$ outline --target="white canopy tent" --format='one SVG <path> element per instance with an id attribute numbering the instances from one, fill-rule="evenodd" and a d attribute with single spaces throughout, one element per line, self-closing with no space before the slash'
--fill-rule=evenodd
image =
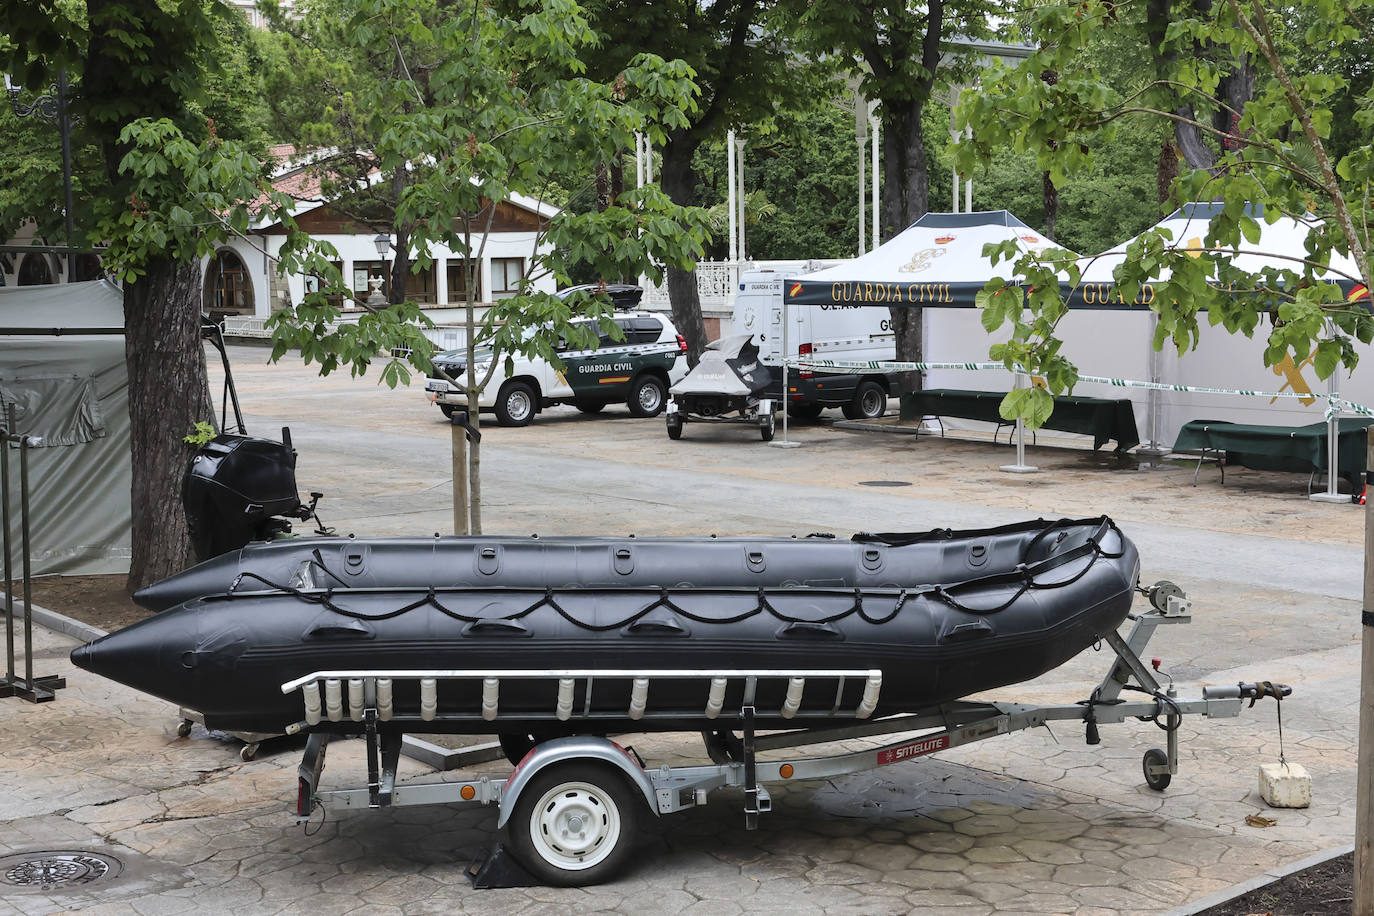
<path id="1" fill-rule="evenodd" d="M 1318 380 L 1309 360 L 1288 359 L 1276 367 L 1265 367 L 1263 358 L 1269 327 L 1262 323 L 1252 339 L 1227 332 L 1223 327 L 1200 321 L 1197 347 L 1180 356 L 1169 342 L 1159 353 L 1149 346 L 1157 320 L 1154 312 L 1136 305 L 1131 316 L 1119 316 L 1120 331 L 1146 343 L 1148 358 L 1143 375 L 1132 376 L 1180 386 L 1301 393 L 1310 396 L 1302 398 L 1249 397 L 1189 391 L 1159 390 L 1132 393 L 1133 399 L 1146 402 L 1148 439 L 1164 448 L 1174 441 L 1180 428 L 1189 420 L 1206 418 L 1261 425 L 1300 426 L 1325 420 L 1326 393 L 1340 393 L 1353 402 L 1374 406 L 1374 373 L 1364 364 L 1344 380 L 1340 372 L 1324 383 Z M 1240 242 L 1230 260 L 1235 267 L 1254 273 L 1269 267 L 1301 272 L 1308 234 L 1321 223 L 1315 218 L 1300 220 L 1285 215 L 1271 224 L 1259 217 L 1260 237 L 1255 243 Z M 1169 215 L 1156 226 L 1170 231 L 1172 248 L 1201 255 L 1210 224 L 1221 205 L 1193 202 Z M 1114 271 L 1125 261 L 1132 239 L 1090 260 L 1083 269 L 1083 287 L 1102 298 L 1114 283 Z M 1350 291 L 1359 270 L 1351 259 L 1333 254 L 1325 278 Z M 1148 283 L 1140 298 L 1148 300 L 1153 291 Z M 1328 496 L 1334 496 L 1335 481 L 1328 481 Z"/>

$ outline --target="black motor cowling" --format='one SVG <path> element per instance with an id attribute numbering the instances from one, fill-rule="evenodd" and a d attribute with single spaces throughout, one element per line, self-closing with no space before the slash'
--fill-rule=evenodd
<path id="1" fill-rule="evenodd" d="M 202 561 L 241 547 L 254 540 L 268 540 L 291 527 L 282 516 L 301 517 L 302 506 L 298 494 L 295 473 L 296 455 L 290 444 L 289 433 L 283 429 L 284 442 L 233 434 L 221 434 L 202 447 L 193 458 L 183 479 L 182 500 L 196 557 Z"/>

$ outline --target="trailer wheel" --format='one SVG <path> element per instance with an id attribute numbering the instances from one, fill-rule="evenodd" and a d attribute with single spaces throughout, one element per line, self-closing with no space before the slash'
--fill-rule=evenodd
<path id="1" fill-rule="evenodd" d="M 1162 748 L 1150 748 L 1143 756 L 1142 766 L 1145 780 L 1148 787 L 1157 791 L 1161 791 L 1168 787 L 1173 775 L 1167 772 L 1159 773 L 1152 773 L 1151 769 L 1155 766 L 1168 766 L 1168 755 Z"/>
<path id="2" fill-rule="evenodd" d="M 673 414 L 668 416 L 666 421 L 667 433 L 670 439 L 675 440 L 679 440 L 682 436 L 684 424 L 682 417 L 678 414 Z"/>
<path id="3" fill-rule="evenodd" d="M 576 760 L 543 769 L 523 788 L 505 828 L 509 848 L 535 879 L 553 886 L 585 886 L 599 883 L 615 875 L 631 852 L 643 802 L 635 797 L 621 774 L 604 763 Z"/>
<path id="4" fill-rule="evenodd" d="M 761 416 L 759 421 L 761 438 L 765 442 L 771 441 L 774 437 L 776 428 L 776 417 L 774 413 L 770 411 L 765 415 Z"/>

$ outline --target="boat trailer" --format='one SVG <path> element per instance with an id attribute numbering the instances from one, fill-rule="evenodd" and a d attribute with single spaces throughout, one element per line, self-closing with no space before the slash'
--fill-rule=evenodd
<path id="1" fill-rule="evenodd" d="M 1166 733 L 1165 747 L 1146 750 L 1141 764 L 1149 788 L 1162 792 L 1178 771 L 1178 729 L 1185 714 L 1227 719 L 1238 715 L 1243 705 L 1268 696 L 1281 701 L 1292 688 L 1266 681 L 1202 687 L 1200 697 L 1181 698 L 1171 681 L 1164 687 L 1140 655 L 1159 626 L 1190 622 L 1191 603 L 1177 586 L 1164 581 L 1144 590 L 1151 608 L 1130 618 L 1134 622 L 1126 638 L 1114 631 L 1102 637 L 1114 656 L 1110 670 L 1085 701 L 1059 705 L 956 701 L 919 712 L 867 721 L 882 687 L 880 670 L 714 671 L 629 671 L 608 669 L 537 672 L 417 671 L 395 672 L 319 672 L 282 685 L 283 692 L 303 690 L 308 718 L 292 731 L 346 719 L 364 724 L 369 785 L 351 789 L 321 789 L 329 731 L 311 731 L 298 773 L 297 821 L 305 824 L 316 809 L 374 808 L 466 802 L 499 805 L 498 824 L 504 840 L 467 870 L 475 888 L 539 885 L 584 886 L 607 880 L 622 866 L 632 851 L 636 824 L 646 809 L 658 816 L 706 804 L 713 789 L 743 789 L 746 830 L 772 807 L 767 784 L 826 778 L 864 771 L 1057 721 L 1083 722 L 1087 744 L 1099 744 L 1098 727 L 1134 719 L 1154 723 Z M 473 713 L 488 724 L 498 721 L 501 679 L 546 678 L 557 701 L 549 722 L 585 724 L 587 734 L 536 743 L 505 778 L 482 776 L 465 781 L 395 783 L 402 736 L 385 728 L 395 682 L 416 677 L 423 701 L 441 680 L 479 681 L 483 710 Z M 721 728 L 702 732 L 711 764 L 647 767 L 634 752 L 600 735 L 611 727 L 626 732 L 627 719 L 652 729 L 656 714 L 643 701 L 657 678 L 701 680 L 705 716 Z M 799 729 L 756 734 L 754 701 L 759 683 L 782 678 L 787 689 L 781 716 L 798 719 Z M 579 684 L 589 698 L 594 683 L 610 682 L 622 689 L 629 680 L 629 709 L 611 719 L 573 713 L 572 699 Z M 841 679 L 830 714 L 796 712 L 808 678 Z M 808 756 L 803 749 L 821 743 L 892 736 L 880 746 L 839 754 Z M 843 681 L 860 678 L 865 688 L 857 707 L 839 708 Z M 819 717 L 846 721 L 845 725 L 826 727 Z M 798 755 L 757 755 L 796 748 Z M 732 708 L 724 703 L 727 696 L 741 698 Z"/>

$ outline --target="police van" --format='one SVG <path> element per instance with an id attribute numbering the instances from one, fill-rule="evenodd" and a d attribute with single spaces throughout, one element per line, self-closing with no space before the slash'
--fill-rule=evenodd
<path id="1" fill-rule="evenodd" d="M 788 309 L 787 347 L 790 355 L 847 361 L 890 361 L 895 359 L 895 340 L 888 308 L 880 306 L 796 306 Z M 883 374 L 848 374 L 815 372 L 793 368 L 788 370 L 788 415 L 809 420 L 819 417 L 824 409 L 838 406 L 848 419 L 872 419 L 885 414 L 888 396 L 896 392 L 896 378 Z M 733 313 L 734 334 L 753 334 L 760 358 L 771 372 L 770 397 L 781 398 L 783 349 L 783 273 L 776 270 L 759 270 L 742 273 Z"/>
<path id="2" fill-rule="evenodd" d="M 496 370 L 478 399 L 480 408 L 493 411 L 500 426 L 527 426 L 543 407 L 570 403 L 586 414 L 595 414 L 611 403 L 625 403 L 633 417 L 656 417 L 665 407 L 668 388 L 687 373 L 687 343 L 664 314 L 636 310 L 614 313 L 613 320 L 625 338 L 618 342 L 602 331 L 593 349 L 557 349 L 564 368 L 560 370 L 542 358 L 513 357 L 512 371 L 507 374 L 504 355 L 498 356 Z M 426 387 L 430 398 L 447 416 L 467 407 L 467 395 L 443 378 L 429 378 Z M 456 349 L 434 355 L 432 363 L 456 380 L 466 372 L 466 349 Z M 491 349 L 476 350 L 476 377 L 480 379 L 486 372 L 493 356 Z"/>

